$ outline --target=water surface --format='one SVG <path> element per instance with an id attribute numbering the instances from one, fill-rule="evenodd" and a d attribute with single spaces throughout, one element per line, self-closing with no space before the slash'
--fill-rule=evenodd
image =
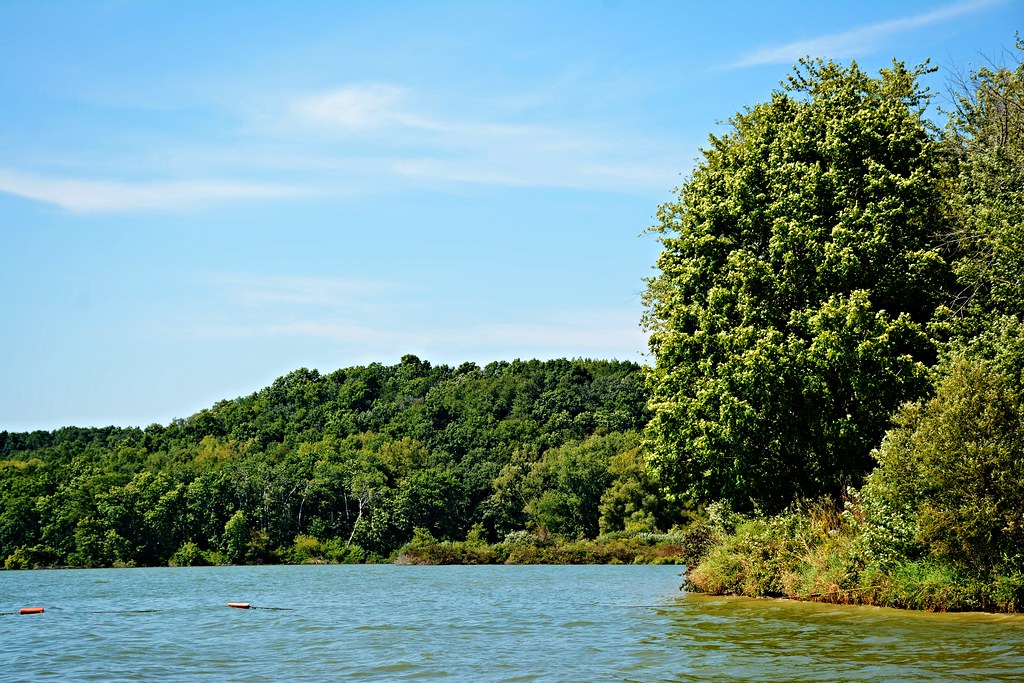
<path id="1" fill-rule="evenodd" d="M 650 566 L 397 567 L 387 566 L 298 566 L 0 572 L 0 612 L 42 604 L 44 615 L 0 615 L 0 680 L 312 680 L 633 681 L 752 680 L 770 681 L 1019 680 L 1024 674 L 1024 617 L 991 615 L 937 615 L 858 607 L 838 607 L 777 601 L 710 598 L 679 593 L 678 568 Z M 230 609 L 228 601 L 285 609 Z"/>

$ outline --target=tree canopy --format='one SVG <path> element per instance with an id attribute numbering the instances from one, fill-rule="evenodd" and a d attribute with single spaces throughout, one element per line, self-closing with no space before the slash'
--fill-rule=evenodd
<path id="1" fill-rule="evenodd" d="M 598 360 L 504 361 L 485 365 L 435 366 L 410 354 L 397 364 L 350 367 L 326 375 L 302 368 L 249 396 L 223 401 L 188 418 L 145 428 L 64 428 L 50 432 L 0 433 L 0 557 L 11 567 L 62 565 L 87 566 L 262 562 L 308 558 L 314 553 L 341 561 L 387 556 L 411 539 L 416 528 L 438 540 L 461 540 L 471 532 L 498 541 L 508 534 L 549 528 L 573 537 L 597 535 L 602 497 L 609 486 L 627 487 L 643 473 L 616 469 L 611 460 L 634 448 L 648 415 L 640 365 Z M 659 521 L 649 517 L 648 531 Z"/>
<path id="2" fill-rule="evenodd" d="M 875 273 L 878 285 L 839 278 L 827 265 L 844 222 L 844 210 L 830 219 L 813 197 L 814 179 L 780 188 L 794 198 L 774 220 L 814 226 L 826 219 L 824 242 L 813 228 L 783 255 L 814 253 L 801 291 L 809 293 L 781 327 L 772 317 L 778 281 L 785 281 L 787 262 L 759 246 L 777 238 L 731 227 L 772 212 L 777 185 L 748 178 L 800 166 L 804 161 L 776 152 L 755 124 L 769 121 L 778 138 L 793 134 L 801 115 L 771 119 L 779 102 L 797 112 L 828 93 L 847 92 L 855 72 L 817 63 L 810 76 L 793 79 L 785 93 L 737 118 L 734 135 L 716 144 L 667 215 L 678 235 L 663 240 L 662 273 L 649 290 L 659 367 L 652 375 L 656 417 L 647 439 L 656 446 L 656 463 L 674 475 L 677 490 L 746 503 L 727 479 L 715 478 L 715 465 L 732 465 L 731 475 L 770 487 L 750 500 L 770 512 L 795 496 L 827 490 L 839 473 L 857 484 L 859 465 L 889 418 L 893 422 L 865 465 L 874 465 L 863 486 L 774 515 L 708 524 L 708 551 L 688 575 L 698 589 L 759 595 L 780 592 L 794 597 L 944 610 L 969 609 L 1020 611 L 1024 605 L 1024 232 L 1024 64 L 1018 59 L 1024 42 L 1017 39 L 1018 61 L 1012 67 L 989 65 L 957 80 L 946 130 L 929 129 L 919 121 L 917 90 L 906 86 L 919 74 L 893 69 L 842 102 L 861 101 L 863 108 L 844 109 L 829 94 L 821 119 L 846 118 L 845 133 L 864 173 L 846 173 L 844 206 L 873 219 L 857 225 L 856 240 L 871 246 L 881 230 L 890 234 L 888 258 L 852 247 L 854 270 Z M 703 264 L 694 255 L 700 238 L 717 245 L 728 281 L 707 280 L 726 291 L 723 301 L 751 301 L 757 315 L 718 315 L 725 322 L 715 329 L 702 320 L 723 309 L 716 299 L 689 295 L 689 285 Z M 807 337 L 792 323 L 817 304 L 818 316 L 838 301 L 859 301 L 859 314 L 836 318 Z M 774 368 L 795 369 L 793 386 L 782 384 L 742 360 L 774 339 L 787 341 L 773 352 Z M 769 265 L 768 285 L 751 297 L 744 271 L 735 267 L 749 251 Z M 771 488 L 772 465 L 781 453 L 802 470 L 803 482 L 777 478 L 782 490 Z M 699 409 L 751 405 L 764 395 L 780 401 L 770 414 Z M 719 355 L 695 369 L 689 349 L 707 337 Z M 770 448 L 749 435 L 784 434 L 788 447 Z M 819 365 L 801 362 L 814 347 L 837 349 Z M 919 158 L 900 155 L 910 137 L 919 139 Z M 696 310 L 689 328 L 668 316 Z M 808 418 L 798 411 L 811 395 L 818 410 Z M 837 445 L 855 457 L 843 461 L 827 457 Z M 727 155 L 744 155 L 735 167 L 718 171 Z M 890 158 L 862 139 L 886 140 Z M 793 86 L 807 95 L 797 107 L 788 101 Z M 822 294 L 816 278 L 822 273 L 834 287 Z M 834 411 L 836 397 L 861 411 Z M 726 435 L 703 450 L 703 434 Z M 670 384 L 678 362 L 687 383 Z M 808 446 L 823 432 L 833 445 Z M 759 194 L 749 202 L 732 199 L 739 192 Z M 827 393 L 806 392 L 807 386 L 828 387 Z M 815 139 L 827 148 L 827 133 Z"/>
<path id="3" fill-rule="evenodd" d="M 951 270 L 942 247 L 947 217 L 941 197 L 942 151 L 923 117 L 928 95 L 917 83 L 926 68 L 909 69 L 899 62 L 872 78 L 856 66 L 820 61 L 803 61 L 772 99 L 733 116 L 730 133 L 714 137 L 676 199 L 660 207 L 655 228 L 663 248 L 657 263 L 660 272 L 648 281 L 645 320 L 656 365 L 648 375 L 654 416 L 646 434 L 653 464 L 673 495 L 704 501 L 726 499 L 738 510 L 778 511 L 797 497 L 839 492 L 844 485 L 858 483 L 871 466 L 870 452 L 886 431 L 893 408 L 929 391 L 928 368 L 936 361 L 936 341 L 929 328 L 951 285 Z"/>

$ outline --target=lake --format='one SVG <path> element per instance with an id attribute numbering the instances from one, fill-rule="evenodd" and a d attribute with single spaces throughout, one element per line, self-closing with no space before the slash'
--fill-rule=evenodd
<path id="1" fill-rule="evenodd" d="M 0 612 L 43 605 L 43 615 L 0 615 L 0 680 L 331 680 L 602 681 L 864 681 L 897 680 L 962 681 L 1019 680 L 1024 674 L 1024 617 L 999 615 L 936 615 L 875 608 L 830 606 L 779 601 L 712 598 L 681 593 L 677 566 L 463 566 L 429 567 L 380 565 L 177 568 L 0 572 Z M 231 609 L 228 601 L 279 609 Z"/>

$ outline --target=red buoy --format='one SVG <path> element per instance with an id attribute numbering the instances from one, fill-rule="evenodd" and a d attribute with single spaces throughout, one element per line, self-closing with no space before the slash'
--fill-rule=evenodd
<path id="1" fill-rule="evenodd" d="M 19 613 L 24 615 L 25 614 L 39 614 L 44 612 L 44 607 L 27 607 L 25 608 L 21 608 Z"/>
<path id="2" fill-rule="evenodd" d="M 231 602 L 226 604 L 230 607 L 241 609 L 250 609 L 250 603 Z"/>

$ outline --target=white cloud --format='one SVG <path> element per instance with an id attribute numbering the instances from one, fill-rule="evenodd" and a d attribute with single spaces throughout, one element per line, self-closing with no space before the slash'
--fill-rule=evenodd
<path id="1" fill-rule="evenodd" d="M 865 26 L 846 31 L 759 49 L 745 55 L 725 68 L 738 68 L 774 64 L 792 64 L 800 58 L 807 56 L 817 57 L 848 58 L 876 50 L 882 41 L 894 35 L 981 11 L 1003 0 L 976 0 L 944 7 L 915 16 Z"/>
<path id="2" fill-rule="evenodd" d="M 597 165 L 588 158 L 538 157 L 533 161 L 511 153 L 507 156 L 490 156 L 485 158 L 445 160 L 413 159 L 394 162 L 393 169 L 398 175 L 426 184 L 447 183 L 508 186 L 513 187 L 556 187 L 580 189 L 600 189 L 618 191 L 629 189 L 668 190 L 677 179 L 680 165 L 667 163 L 646 165 L 626 162 L 617 165 L 612 162 Z"/>
<path id="3" fill-rule="evenodd" d="M 236 273 L 218 273 L 205 280 L 207 290 L 201 298 L 205 305 L 189 311 L 188 318 L 161 326 L 157 333 L 191 342 L 231 339 L 259 344 L 284 342 L 299 349 L 326 345 L 349 357 L 371 350 L 377 359 L 412 352 L 431 358 L 491 359 L 502 357 L 550 357 L 570 355 L 636 357 L 646 349 L 646 336 L 638 325 L 639 313 L 631 305 L 594 310 L 538 311 L 523 315 L 496 311 L 485 320 L 476 312 L 465 313 L 456 304 L 435 310 L 409 307 L 406 285 L 385 280 Z"/>
<path id="4" fill-rule="evenodd" d="M 173 335 L 192 341 L 219 339 L 271 340 L 278 339 L 326 340 L 372 347 L 391 338 L 390 321 L 402 318 L 391 299 L 405 287 L 390 281 L 352 278 L 255 274 L 249 273 L 214 273 L 197 283 L 204 291 L 200 298 L 204 306 L 189 311 L 188 318 L 157 330 L 162 335 Z"/>
<path id="5" fill-rule="evenodd" d="M 519 187 L 556 187 L 618 191 L 642 189 L 658 191 L 668 189 L 675 183 L 682 151 L 667 142 L 596 129 L 486 120 L 467 113 L 486 104 L 478 101 L 447 102 L 445 107 L 459 111 L 457 115 L 432 110 L 424 96 L 409 89 L 387 84 L 348 86 L 291 100 L 284 108 L 285 116 L 272 131 L 299 146 L 314 142 L 325 160 L 317 164 L 322 168 L 333 162 L 337 167 L 356 156 L 369 161 L 360 181 L 377 172 L 380 178 L 396 178 L 428 185 L 474 184 Z"/>
<path id="6" fill-rule="evenodd" d="M 290 103 L 287 110 L 299 120 L 342 131 L 363 133 L 373 130 L 402 128 L 423 132 L 432 132 L 448 136 L 449 142 L 457 140 L 477 140 L 489 138 L 511 138 L 534 137 L 544 132 L 540 128 L 524 125 L 484 123 L 460 120 L 449 120 L 435 115 L 431 116 L 415 111 L 413 91 L 396 85 L 379 83 L 367 85 L 352 85 L 321 93 L 298 98 Z"/>
<path id="7" fill-rule="evenodd" d="M 592 353 L 611 348 L 635 348 L 639 350 L 645 347 L 646 339 L 632 311 L 607 311 L 598 317 L 591 313 L 569 312 L 562 322 L 554 323 L 542 321 L 483 325 L 470 330 L 460 330 L 459 337 L 442 337 L 441 341 L 454 341 L 459 338 L 470 338 L 483 344 L 513 346 L 528 349 L 562 348 L 577 349 L 576 353 L 587 352 Z"/>
<path id="8" fill-rule="evenodd" d="M 123 212 L 146 210 L 174 210 L 187 209 L 221 200 L 278 198 L 298 196 L 306 192 L 290 186 L 218 180 L 198 180 L 131 183 L 127 182 L 55 177 L 6 168 L 0 170 L 0 191 L 38 201 L 46 202 L 76 213 Z"/>
<path id="9" fill-rule="evenodd" d="M 103 159 L 63 159 L 77 169 L 62 175 L 36 171 L 28 160 L 0 169 L 0 191 L 53 205 L 74 213 L 114 213 L 188 210 L 223 202 L 308 197 L 337 197 L 399 191 L 411 185 L 447 189 L 463 185 L 566 188 L 620 192 L 664 192 L 676 184 L 683 144 L 595 128 L 504 122 L 492 110 L 495 104 L 467 99 L 435 108 L 437 100 L 399 85 L 382 83 L 367 85 L 352 85 L 296 98 L 263 99 L 252 111 L 238 111 L 243 121 L 228 147 L 221 142 L 187 142 L 124 150 Z M 174 177 L 180 180 L 130 181 L 110 179 L 112 174 L 126 178 L 125 168 L 143 169 L 149 177 Z M 255 174 L 267 180 L 257 182 L 234 180 Z M 276 111 L 273 124 L 267 124 L 267 111 Z M 488 109 L 489 115 L 474 116 L 470 111 Z"/>

